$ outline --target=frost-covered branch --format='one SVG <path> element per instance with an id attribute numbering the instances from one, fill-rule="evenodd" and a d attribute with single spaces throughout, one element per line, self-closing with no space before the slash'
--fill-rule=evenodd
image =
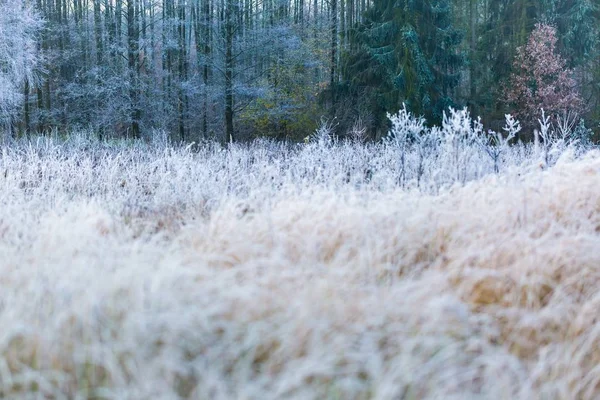
<path id="1" fill-rule="evenodd" d="M 32 86 L 37 82 L 35 72 L 39 61 L 35 38 L 42 24 L 41 20 L 31 7 L 19 1 L 9 0 L 0 0 L 0 122 L 6 125 L 12 123 L 22 104 L 25 81 Z"/>

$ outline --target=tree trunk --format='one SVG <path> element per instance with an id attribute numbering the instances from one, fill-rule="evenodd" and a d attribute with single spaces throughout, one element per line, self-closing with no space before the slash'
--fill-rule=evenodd
<path id="1" fill-rule="evenodd" d="M 178 10 L 178 31 L 179 63 L 178 67 L 179 71 L 179 92 L 178 100 L 179 122 L 179 131 L 180 139 L 183 143 L 185 140 L 185 119 L 187 104 L 187 97 L 183 88 L 183 84 L 187 79 L 187 74 L 186 23 L 185 3 L 180 0 Z"/>
<path id="2" fill-rule="evenodd" d="M 211 49 L 210 45 L 211 35 L 210 22 L 211 24 L 210 5 L 209 0 L 204 0 L 201 6 L 200 0 L 196 0 L 196 4 L 192 9 L 192 19 L 194 23 L 194 30 L 198 71 L 202 77 L 203 88 L 202 93 L 202 108 L 201 127 L 202 137 L 207 139 L 208 133 L 208 92 L 209 70 L 209 60 Z"/>
<path id="3" fill-rule="evenodd" d="M 470 97 L 470 101 L 472 105 L 472 111 L 473 115 L 477 115 L 477 110 L 475 109 L 475 105 L 474 101 L 476 98 L 476 56 L 477 58 L 476 47 L 477 43 L 476 40 L 477 18 L 477 0 L 470 0 L 470 13 L 469 17 L 470 21 L 470 60 L 469 71 Z"/>
<path id="4" fill-rule="evenodd" d="M 24 87 L 24 131 L 27 136 L 29 136 L 30 132 L 30 110 L 29 97 L 30 87 L 29 80 L 25 78 Z"/>
<path id="5" fill-rule="evenodd" d="M 127 27 L 128 49 L 128 68 L 130 89 L 129 90 L 131 112 L 130 110 L 131 128 L 131 134 L 133 138 L 140 138 L 140 125 L 141 110 L 139 109 L 138 88 L 138 70 L 137 72 L 139 51 L 138 32 L 136 21 L 136 6 L 137 0 L 127 0 Z"/>
<path id="6" fill-rule="evenodd" d="M 337 81 L 336 77 L 337 67 L 337 56 L 338 34 L 338 25 L 337 4 L 337 0 L 331 0 L 331 53 L 330 80 L 331 102 L 331 112 L 332 116 L 335 116 L 336 110 L 336 87 Z"/>
<path id="7" fill-rule="evenodd" d="M 233 82 L 233 70 L 234 66 L 233 49 L 233 37 L 234 33 L 233 20 L 233 12 L 234 0 L 227 0 L 225 15 L 225 85 L 224 89 L 225 99 L 225 142 L 232 142 L 235 140 L 233 123 L 234 113 Z"/>
<path id="8" fill-rule="evenodd" d="M 97 63 L 98 67 L 102 65 L 103 57 L 103 49 L 102 32 L 100 2 L 102 0 L 93 0 L 94 14 L 94 30 L 96 46 Z"/>

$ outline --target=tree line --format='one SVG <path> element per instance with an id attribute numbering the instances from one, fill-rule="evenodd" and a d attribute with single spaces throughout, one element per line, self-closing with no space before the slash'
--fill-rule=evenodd
<path id="1" fill-rule="evenodd" d="M 378 138 L 387 130 L 386 114 L 404 107 L 432 122 L 440 121 L 447 107 L 466 107 L 489 124 L 504 123 L 504 114 L 518 105 L 519 98 L 509 96 L 519 48 L 526 48 L 537 23 L 552 27 L 555 36 L 552 49 L 560 55 L 584 106 L 576 111 L 594 128 L 600 119 L 600 7 L 595 0 L 137 0 L 17 0 L 43 20 L 34 37 L 35 69 L 19 85 L 21 106 L 11 124 L 16 135 L 55 130 L 92 129 L 100 137 L 118 136 L 141 137 L 156 129 L 167 131 L 174 139 L 188 142 L 206 139 L 233 141 L 262 136 L 297 140 L 306 136 L 325 120 L 339 136 L 356 128 Z"/>

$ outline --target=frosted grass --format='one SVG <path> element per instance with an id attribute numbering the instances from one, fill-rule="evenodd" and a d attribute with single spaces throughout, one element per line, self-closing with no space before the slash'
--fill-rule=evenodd
<path id="1" fill-rule="evenodd" d="M 75 136 L 65 142 L 49 138 L 3 145 L 0 163 L 0 397 L 18 399 L 56 398 L 157 399 L 342 399 L 597 398 L 600 394 L 600 326 L 596 320 L 600 297 L 600 153 L 566 146 L 548 156 L 532 146 L 507 147 L 499 167 L 481 145 L 460 141 L 456 146 L 427 148 L 430 156 L 418 170 L 420 151 L 413 141 L 405 145 L 336 143 L 325 136 L 300 146 L 263 142 L 224 149 L 214 145 L 184 148 L 162 143 L 98 143 L 84 136 Z"/>

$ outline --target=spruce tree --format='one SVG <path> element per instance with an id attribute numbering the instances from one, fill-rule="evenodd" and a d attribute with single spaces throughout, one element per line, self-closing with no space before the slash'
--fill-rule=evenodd
<path id="1" fill-rule="evenodd" d="M 351 38 L 350 53 L 346 55 L 344 78 L 351 93 L 368 101 L 373 115 L 375 127 L 380 127 L 384 121 L 386 112 L 395 112 L 405 103 L 414 113 L 423 115 L 430 121 L 440 120 L 444 109 L 454 105 L 455 91 L 459 83 L 461 70 L 466 62 L 459 47 L 463 34 L 452 26 L 452 2 L 448 0 L 375 0 L 372 7 L 367 11 L 364 23 L 360 25 Z"/>

